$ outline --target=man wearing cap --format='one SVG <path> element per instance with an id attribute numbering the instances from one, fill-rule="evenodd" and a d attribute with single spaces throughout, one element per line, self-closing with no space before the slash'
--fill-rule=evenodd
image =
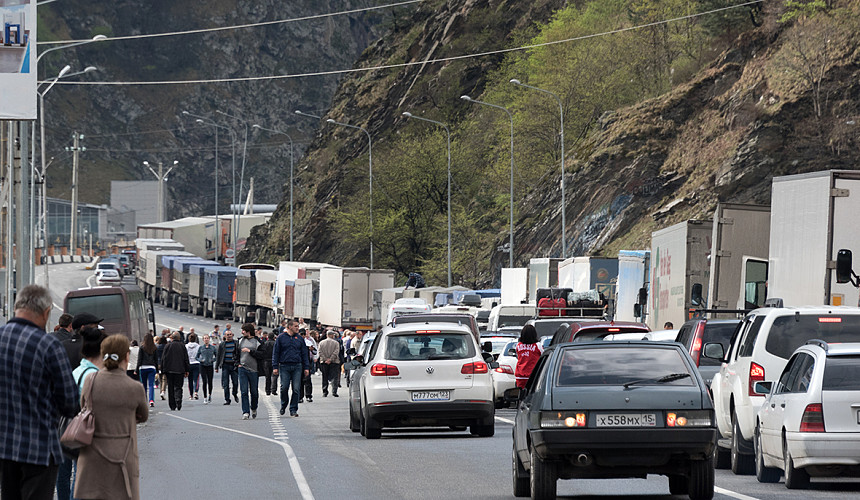
<path id="1" fill-rule="evenodd" d="M 89 326 L 95 328 L 100 328 L 99 323 L 104 320 L 92 314 L 87 312 L 75 315 L 72 321 L 71 326 L 74 332 L 70 338 L 63 341 L 63 346 L 66 350 L 71 366 L 77 367 L 83 358 L 81 354 L 82 340 L 80 333 L 81 328 Z"/>

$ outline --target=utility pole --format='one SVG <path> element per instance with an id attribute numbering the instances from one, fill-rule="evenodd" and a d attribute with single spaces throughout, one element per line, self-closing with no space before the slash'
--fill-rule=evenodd
<path id="1" fill-rule="evenodd" d="M 14 160 L 15 178 L 14 193 L 15 235 L 15 256 L 16 260 L 15 271 L 15 289 L 18 290 L 24 286 L 33 282 L 30 270 L 33 256 L 30 251 L 30 233 L 32 229 L 29 218 L 30 203 L 28 198 L 30 186 L 32 168 L 29 164 L 27 155 L 30 150 L 28 142 L 30 134 L 26 129 L 26 123 L 18 120 L 15 125 L 17 137 Z"/>
<path id="2" fill-rule="evenodd" d="M 73 151 L 73 166 L 72 175 L 71 198 L 71 221 L 69 249 L 71 254 L 75 256 L 77 245 L 77 227 L 78 223 L 77 216 L 78 194 L 78 177 L 79 153 L 87 149 L 79 144 L 84 138 L 84 134 L 79 134 L 75 131 L 73 134 L 73 144 L 72 148 L 66 147 L 66 151 Z"/>
<path id="3" fill-rule="evenodd" d="M 178 163 L 178 160 L 174 160 L 173 165 L 169 168 L 167 172 L 163 172 L 163 164 L 160 160 L 158 163 L 158 172 L 152 169 L 148 161 L 144 161 L 143 163 L 156 177 L 158 181 L 157 206 L 157 216 L 158 222 L 164 222 L 164 182 L 167 178 L 167 176 Z"/>

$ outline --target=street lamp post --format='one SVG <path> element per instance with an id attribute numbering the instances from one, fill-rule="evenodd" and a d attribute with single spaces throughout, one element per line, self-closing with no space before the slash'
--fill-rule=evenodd
<path id="1" fill-rule="evenodd" d="M 363 131 L 367 135 L 369 146 L 369 211 L 370 233 L 370 268 L 374 269 L 373 244 L 373 185 L 372 156 L 372 140 L 369 131 L 365 128 L 340 122 L 330 119 L 326 119 L 327 123 L 329 123 Z"/>
<path id="2" fill-rule="evenodd" d="M 402 116 L 435 124 L 444 128 L 447 135 L 447 286 L 452 287 L 451 245 L 451 160 L 450 137 L 450 128 L 444 123 L 421 117 L 413 115 L 409 112 L 404 112 Z"/>
<path id="3" fill-rule="evenodd" d="M 164 222 L 164 201 L 163 197 L 164 193 L 163 188 L 164 190 L 163 184 L 171 170 L 179 163 L 178 160 L 174 160 L 173 165 L 169 168 L 167 172 L 163 172 L 163 164 L 160 160 L 158 163 L 158 172 L 152 169 L 148 161 L 143 161 L 143 163 L 156 177 L 158 181 L 157 206 L 157 218 L 158 222 Z"/>
<path id="4" fill-rule="evenodd" d="M 550 95 L 557 101 L 560 111 L 560 131 L 561 165 L 561 178 L 560 182 L 561 196 L 561 216 L 562 258 L 566 259 L 566 249 L 567 245 L 566 232 L 566 224 L 565 213 L 566 209 L 565 198 L 565 153 L 564 130 L 564 114 L 562 101 L 558 95 L 550 91 L 529 85 L 523 83 L 516 79 L 511 79 L 510 83 L 526 88 L 538 91 Z"/>
<path id="5" fill-rule="evenodd" d="M 284 135 L 289 139 L 290 145 L 290 170 L 289 209 L 290 230 L 289 251 L 289 260 L 294 261 L 293 248 L 293 199 L 293 195 L 294 179 L 293 181 L 294 169 L 293 140 L 290 135 L 282 131 L 266 128 L 254 123 L 251 127 L 270 132 Z"/>
<path id="6" fill-rule="evenodd" d="M 474 99 L 467 95 L 462 95 L 461 99 L 470 102 L 484 105 L 501 110 L 507 113 L 510 119 L 510 160 L 511 164 L 510 171 L 510 222 L 509 245 L 509 267 L 513 268 L 514 262 L 514 200 L 513 195 L 514 173 L 514 154 L 513 127 L 514 123 L 512 114 L 507 108 Z"/>
<path id="7" fill-rule="evenodd" d="M 244 180 L 244 174 L 246 162 L 246 157 L 248 137 L 248 122 L 238 117 L 231 115 L 217 109 L 216 112 L 230 118 L 232 118 L 243 123 L 244 129 L 243 155 L 240 174 L 239 195 L 238 200 L 236 197 L 235 172 L 235 167 L 233 173 L 233 205 L 241 206 L 242 200 L 242 192 Z M 233 244 L 234 256 L 238 242 L 239 228 L 241 221 L 241 211 L 238 207 L 235 213 L 231 213 L 234 224 L 233 234 L 234 234 Z"/>
<path id="8" fill-rule="evenodd" d="M 202 116 L 193 114 L 187 111 L 182 111 L 182 114 L 196 118 L 197 123 L 209 125 L 215 127 L 215 217 L 215 226 L 217 242 L 215 253 L 216 260 L 218 260 L 220 248 L 222 243 L 221 236 L 221 228 L 219 222 L 218 199 L 218 129 L 223 128 L 229 131 L 231 135 L 231 143 L 233 163 L 233 171 L 235 174 L 235 142 L 236 144 L 235 132 L 229 127 L 223 126 L 211 121 L 207 118 Z M 235 252 L 233 257 L 235 259 Z"/>

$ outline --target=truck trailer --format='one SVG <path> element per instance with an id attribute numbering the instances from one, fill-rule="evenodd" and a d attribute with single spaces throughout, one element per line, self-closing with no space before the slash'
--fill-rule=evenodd
<path id="1" fill-rule="evenodd" d="M 752 309 L 764 306 L 766 296 L 771 214 L 768 206 L 746 204 L 729 204 L 719 203 L 714 214 L 708 293 L 708 308 L 712 310 L 719 309 L 739 310 Z"/>
<path id="2" fill-rule="evenodd" d="M 324 325 L 360 330 L 370 331 L 378 329 L 381 325 L 373 320 L 373 291 L 379 289 L 392 288 L 394 284 L 394 270 L 359 268 L 327 268 L 320 269 L 320 287 L 318 313 L 317 320 Z"/>
<path id="3" fill-rule="evenodd" d="M 203 268 L 204 288 L 203 296 L 204 302 L 204 317 L 210 317 L 217 320 L 220 317 L 233 318 L 233 292 L 237 268 L 228 266 L 211 266 Z"/>

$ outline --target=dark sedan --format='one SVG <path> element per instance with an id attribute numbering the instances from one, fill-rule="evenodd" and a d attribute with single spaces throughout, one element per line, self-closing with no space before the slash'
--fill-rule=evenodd
<path id="1" fill-rule="evenodd" d="M 557 479 L 590 478 L 643 478 L 650 474 L 667 475 L 671 494 L 688 494 L 692 500 L 711 499 L 714 493 L 713 453 L 717 436 L 713 406 L 706 387 L 689 355 L 680 345 L 649 342 L 592 342 L 556 344 L 547 349 L 535 368 L 520 399 L 514 428 L 513 469 L 513 495 L 555 499 Z"/>

